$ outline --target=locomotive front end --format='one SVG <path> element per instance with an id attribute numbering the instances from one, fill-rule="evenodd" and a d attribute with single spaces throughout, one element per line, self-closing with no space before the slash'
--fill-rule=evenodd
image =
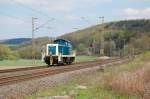
<path id="1" fill-rule="evenodd" d="M 58 44 L 47 44 L 47 45 L 46 49 L 47 47 L 46 52 L 46 56 L 44 58 L 46 64 L 51 65 L 58 64 L 58 51 L 56 50 L 58 46 Z"/>
<path id="2" fill-rule="evenodd" d="M 75 54 L 72 54 L 72 46 L 70 42 L 70 41 L 65 40 L 61 39 L 57 39 L 59 40 L 55 40 L 53 44 L 47 44 L 46 50 L 46 54 L 44 58 L 46 64 L 48 64 L 50 66 L 54 65 L 57 64 L 55 65 L 62 64 L 70 64 L 74 62 L 75 60 Z"/>

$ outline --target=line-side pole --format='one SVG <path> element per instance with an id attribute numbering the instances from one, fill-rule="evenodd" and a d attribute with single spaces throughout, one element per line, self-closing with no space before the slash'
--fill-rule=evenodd
<path id="1" fill-rule="evenodd" d="M 35 65 L 35 36 L 34 31 L 35 33 L 35 27 L 34 22 L 36 18 L 32 17 L 32 65 Z"/>
<path id="2" fill-rule="evenodd" d="M 104 34 L 105 30 L 104 21 L 104 16 L 100 17 L 99 18 L 101 19 L 102 23 L 102 30 L 101 41 L 100 54 L 102 56 L 104 56 Z"/>

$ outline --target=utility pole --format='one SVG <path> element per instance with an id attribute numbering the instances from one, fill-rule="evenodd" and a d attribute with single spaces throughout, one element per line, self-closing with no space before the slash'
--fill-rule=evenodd
<path id="1" fill-rule="evenodd" d="M 100 46 L 101 44 L 100 49 L 100 55 L 103 56 L 104 56 L 104 34 L 105 30 L 104 21 L 104 16 L 98 18 L 101 19 L 102 24 L 102 28 L 101 41 Z"/>
<path id="2" fill-rule="evenodd" d="M 111 37 L 110 40 L 110 57 L 113 57 L 114 53 L 113 55 L 114 51 L 114 43 Z M 112 27 L 110 29 L 110 35 L 112 35 L 113 34 Z"/>
<path id="3" fill-rule="evenodd" d="M 53 37 L 49 37 L 48 35 L 49 42 L 52 43 L 53 39 Z M 47 27 L 47 29 L 52 30 L 50 29 L 54 29 L 51 27 Z M 49 33 L 50 34 L 52 34 L 51 30 Z"/>
<path id="4" fill-rule="evenodd" d="M 125 52 L 125 39 L 123 39 L 123 56 L 124 58 L 126 53 Z"/>
<path id="5" fill-rule="evenodd" d="M 89 48 L 88 48 L 91 55 L 94 55 L 95 54 L 94 47 L 94 39 L 92 39 L 92 44 L 90 44 Z M 87 24 L 91 24 L 91 22 L 87 19 L 85 17 L 81 17 L 81 20 L 87 23 Z M 92 35 L 94 35 L 93 28 L 91 34 Z M 93 27 L 91 26 L 93 25 L 89 26 L 89 27 Z"/>
<path id="6" fill-rule="evenodd" d="M 35 38 L 35 31 L 38 30 L 46 25 L 50 22 L 56 19 L 52 18 L 52 19 L 47 21 L 43 24 L 35 28 L 35 20 L 39 19 L 38 18 L 32 17 L 32 65 L 35 65 L 35 57 L 36 51 Z"/>
<path id="7" fill-rule="evenodd" d="M 34 24 L 35 20 L 36 19 L 38 18 L 32 17 L 32 65 L 35 65 L 35 55 L 36 51 L 35 44 L 35 33 L 34 35 L 35 29 L 35 22 Z"/>
<path id="8" fill-rule="evenodd" d="M 91 33 L 92 37 L 92 55 L 94 55 L 95 57 L 96 53 L 96 47 L 95 49 L 96 45 L 96 38 L 95 33 L 96 35 L 94 28 L 92 30 L 92 35 Z"/>

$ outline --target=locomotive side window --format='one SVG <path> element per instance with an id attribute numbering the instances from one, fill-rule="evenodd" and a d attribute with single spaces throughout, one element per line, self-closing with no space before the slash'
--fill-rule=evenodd
<path id="1" fill-rule="evenodd" d="M 69 55 L 70 53 L 70 48 L 66 46 L 59 46 L 58 49 L 59 49 L 59 53 L 61 53 L 63 55 Z"/>

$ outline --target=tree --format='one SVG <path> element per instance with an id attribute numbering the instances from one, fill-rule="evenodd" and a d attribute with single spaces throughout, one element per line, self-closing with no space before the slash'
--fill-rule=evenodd
<path id="1" fill-rule="evenodd" d="M 114 54 L 115 48 L 116 46 L 114 41 L 106 41 L 105 44 L 104 51 L 105 55 L 110 56 L 112 56 Z"/>
<path id="2" fill-rule="evenodd" d="M 142 36 L 139 38 L 135 38 L 130 41 L 130 43 L 133 47 L 135 51 L 135 53 L 139 53 L 150 50 L 150 37 L 146 36 Z"/>
<path id="3" fill-rule="evenodd" d="M 8 60 L 15 59 L 15 56 L 9 47 L 2 45 L 0 45 L 0 60 Z"/>
<path id="4" fill-rule="evenodd" d="M 81 43 L 81 44 L 78 45 L 77 50 L 78 52 L 76 53 L 81 54 L 85 54 L 86 52 L 86 46 L 85 45 Z"/>

